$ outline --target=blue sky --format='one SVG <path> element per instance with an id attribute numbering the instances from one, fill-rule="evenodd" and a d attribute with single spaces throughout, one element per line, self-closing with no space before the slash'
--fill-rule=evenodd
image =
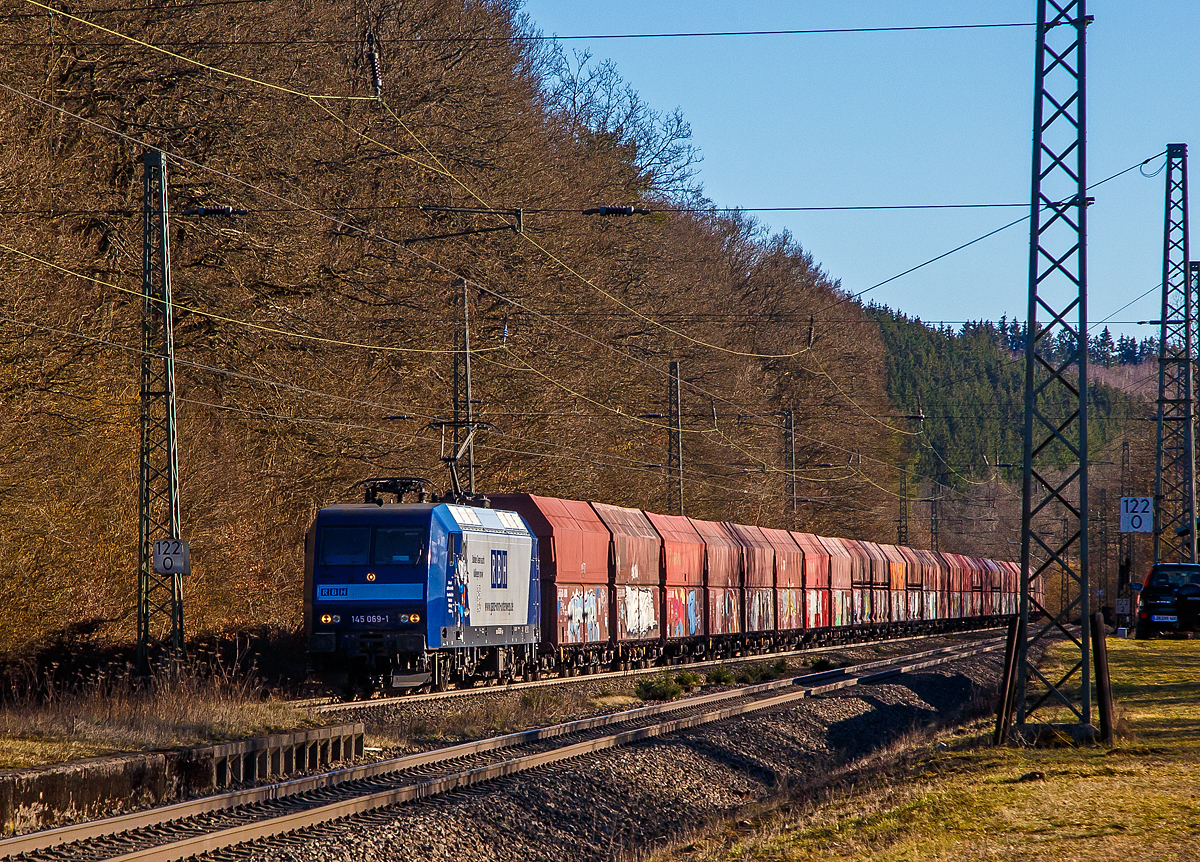
<path id="1" fill-rule="evenodd" d="M 590 50 L 595 59 L 614 59 L 622 75 L 654 108 L 681 108 L 705 157 L 699 177 L 716 205 L 746 207 L 1029 202 L 1034 40 L 1032 28 L 987 30 L 705 38 L 569 41 L 566 50 Z M 1092 0 L 1087 62 L 1089 179 L 1094 182 L 1162 151 L 1168 142 L 1190 142 L 1193 156 L 1200 157 L 1200 115 L 1195 108 L 1200 65 L 1193 35 L 1200 24 L 1200 4 L 1169 0 L 1149 4 Z M 547 35 L 894 26 L 1034 21 L 1034 2 L 900 2 L 884 0 L 720 2 L 525 0 L 524 9 Z M 842 287 L 854 293 L 1020 217 L 1025 209 L 819 213 L 764 213 L 758 216 L 775 230 L 788 229 Z M 1156 332 L 1127 322 L 1158 317 L 1162 260 L 1163 174 L 1147 180 L 1136 170 L 1096 190 L 1089 216 L 1089 304 L 1093 323 L 1149 289 L 1150 294 L 1113 318 L 1112 331 L 1140 336 Z M 930 322 L 1026 316 L 1028 227 L 1020 225 L 866 295 Z"/>

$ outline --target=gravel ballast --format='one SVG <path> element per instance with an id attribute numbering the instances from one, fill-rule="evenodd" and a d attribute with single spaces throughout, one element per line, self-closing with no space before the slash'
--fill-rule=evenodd
<path id="1" fill-rule="evenodd" d="M 610 860 L 653 847 L 659 841 L 691 833 L 708 821 L 737 816 L 742 807 L 778 796 L 790 786 L 815 783 L 857 759 L 899 741 L 916 730 L 957 722 L 992 701 L 1003 658 L 998 652 L 875 684 L 799 701 L 788 706 L 585 757 L 418 804 L 400 806 L 312 830 L 238 853 L 239 858 L 293 862 L 340 860 Z"/>
<path id="2" fill-rule="evenodd" d="M 500 688 L 476 688 L 466 695 L 442 699 L 420 699 L 409 701 L 363 702 L 361 706 L 330 713 L 340 721 L 361 721 L 383 750 L 376 755 L 380 759 L 442 747 L 449 744 L 630 709 L 642 704 L 635 696 L 638 683 L 650 677 L 644 674 L 573 678 L 542 687 L 511 690 Z M 999 631 L 932 637 L 878 644 L 857 644 L 786 657 L 787 671 L 779 676 L 811 674 L 813 661 L 824 662 L 815 669 L 867 662 L 999 636 Z M 769 654 L 728 662 L 727 667 L 735 675 L 750 665 L 771 665 L 781 659 Z M 703 676 L 714 668 L 702 668 L 680 665 L 662 669 L 669 676 L 687 670 Z M 705 686 L 704 692 L 721 689 Z"/>

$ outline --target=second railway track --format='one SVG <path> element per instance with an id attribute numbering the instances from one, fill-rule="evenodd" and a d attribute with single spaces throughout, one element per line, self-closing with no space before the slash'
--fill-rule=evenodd
<path id="1" fill-rule="evenodd" d="M 289 704 L 321 713 L 334 713 L 373 709 L 386 706 L 511 692 L 529 689 L 610 680 L 618 680 L 684 670 L 693 671 L 724 666 L 736 666 L 848 650 L 860 647 L 882 647 L 946 637 L 977 635 L 996 630 L 993 626 L 942 633 L 910 635 L 877 639 L 848 640 L 836 644 L 699 661 L 624 670 L 553 677 L 536 680 L 457 688 L 441 692 L 426 692 L 343 701 L 325 697 L 315 697 L 292 700 Z"/>
<path id="2" fill-rule="evenodd" d="M 693 697 L 666 704 L 639 708 L 444 748 L 322 774 L 204 798 L 99 821 L 88 822 L 1 841 L 0 852 L 7 858 L 18 856 L 27 860 L 78 860 L 84 862 L 164 862 L 180 860 L 303 829 L 369 811 L 436 795 L 585 755 L 778 706 L 810 696 L 872 682 L 997 650 L 1004 645 L 1000 637 L 964 645 L 947 647 Z"/>

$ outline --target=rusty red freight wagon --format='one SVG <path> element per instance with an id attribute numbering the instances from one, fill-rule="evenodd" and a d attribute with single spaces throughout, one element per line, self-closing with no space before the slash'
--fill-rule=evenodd
<path id="1" fill-rule="evenodd" d="M 848 549 L 840 540 L 818 536 L 814 536 L 829 553 L 830 573 L 830 624 L 834 626 L 850 626 L 853 620 L 853 591 L 855 559 Z"/>
<path id="2" fill-rule="evenodd" d="M 906 563 L 906 577 L 905 588 L 907 619 L 913 621 L 934 619 L 925 613 L 924 586 L 928 578 L 925 571 L 926 564 L 916 549 L 906 546 L 896 546 Z"/>
<path id="3" fill-rule="evenodd" d="M 985 558 L 979 558 L 979 562 L 985 566 L 986 570 L 982 600 L 982 615 L 995 615 L 1003 613 L 1002 609 L 1001 591 L 1004 577 L 1004 573 L 999 564 L 992 560 Z"/>
<path id="4" fill-rule="evenodd" d="M 970 595 L 971 569 L 965 557 L 958 554 L 947 552 L 941 552 L 941 556 L 946 562 L 948 569 L 948 578 L 949 618 L 962 618 L 967 612 L 970 606 Z"/>
<path id="5" fill-rule="evenodd" d="M 852 539 L 823 537 L 823 542 L 839 545 L 850 559 L 851 585 L 851 604 L 848 625 L 864 625 L 872 622 L 872 610 L 871 558 L 861 542 Z"/>
<path id="6" fill-rule="evenodd" d="M 947 596 L 948 586 L 948 566 L 944 558 L 936 552 L 925 549 L 914 549 L 915 553 L 924 561 L 925 569 L 923 590 L 924 614 L 926 619 L 940 619 L 947 616 L 949 605 Z"/>
<path id="7" fill-rule="evenodd" d="M 910 619 L 907 601 L 907 562 L 897 546 L 878 542 L 877 547 L 887 561 L 889 601 L 889 620 L 893 622 L 903 622 Z"/>
<path id="8" fill-rule="evenodd" d="M 646 512 L 647 517 L 661 537 L 664 605 L 662 616 L 667 640 L 706 635 L 704 599 L 705 542 L 687 517 Z"/>
<path id="9" fill-rule="evenodd" d="M 983 614 L 983 603 L 982 598 L 988 576 L 987 568 L 979 558 L 967 555 L 962 555 L 969 572 L 970 591 L 964 585 L 964 616 L 978 616 Z"/>
<path id="10" fill-rule="evenodd" d="M 758 527 L 725 522 L 727 527 L 741 548 L 743 563 L 743 600 L 745 612 L 745 633 L 775 631 L 774 574 L 774 549 Z"/>
<path id="11" fill-rule="evenodd" d="M 741 547 L 723 523 L 689 518 L 690 523 L 705 542 L 705 622 L 709 636 L 737 635 L 742 631 L 742 602 L 741 591 L 742 569 Z"/>
<path id="12" fill-rule="evenodd" d="M 804 553 L 786 530 L 762 527 L 761 532 L 771 545 L 774 552 L 775 578 L 775 618 L 777 631 L 797 631 L 805 628 L 804 571 Z"/>
<path id="13" fill-rule="evenodd" d="M 660 612 L 662 601 L 662 540 L 645 513 L 640 510 L 593 502 L 592 507 L 610 533 L 609 558 L 610 582 L 613 586 L 613 627 L 618 642 L 643 642 L 658 641 L 663 633 Z"/>
<path id="14" fill-rule="evenodd" d="M 1020 567 L 1018 563 L 1007 561 L 999 561 L 1004 573 L 1002 582 L 1003 586 L 1002 590 L 1004 603 L 1000 612 L 1007 615 L 1019 613 L 1020 579 Z"/>
<path id="15" fill-rule="evenodd" d="M 543 642 L 557 650 L 571 646 L 584 648 L 589 651 L 607 651 L 610 638 L 610 600 L 608 564 L 609 533 L 588 502 L 517 493 L 492 495 L 490 499 L 494 508 L 516 511 L 524 518 L 538 539 L 542 592 Z"/>
<path id="16" fill-rule="evenodd" d="M 827 627 L 832 624 L 830 587 L 831 575 L 831 565 L 830 552 L 816 535 L 792 531 L 791 536 L 803 554 L 804 575 L 803 580 L 805 616 L 804 627 L 809 630 Z M 848 590 L 848 565 L 845 570 L 845 579 Z"/>
<path id="17" fill-rule="evenodd" d="M 872 622 L 885 623 L 890 620 L 890 589 L 889 562 L 877 543 L 865 540 L 859 540 L 860 544 L 870 559 L 869 565 L 871 573 L 871 613 L 870 618 Z"/>

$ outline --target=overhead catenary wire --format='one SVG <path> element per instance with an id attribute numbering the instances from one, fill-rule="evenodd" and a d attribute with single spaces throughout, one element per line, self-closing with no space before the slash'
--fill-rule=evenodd
<path id="1" fill-rule="evenodd" d="M 308 93 L 284 86 L 264 81 L 212 66 L 145 41 L 136 38 L 50 6 L 37 0 L 23 0 L 28 4 L 38 7 L 70 20 L 83 24 L 145 48 L 165 55 L 182 62 L 279 92 L 312 100 L 356 101 L 364 100 L 373 100 L 372 96 L 325 95 Z"/>
<path id="2" fill-rule="evenodd" d="M 267 190 L 225 173 L 186 159 L 180 160 L 227 178 L 242 185 L 256 190 L 278 200 L 290 203 L 297 209 L 304 210 L 344 226 L 371 239 L 384 241 L 395 246 L 395 242 L 366 230 L 356 225 L 352 225 L 314 209 L 297 203 Z M 11 91 L 17 95 L 29 98 L 51 109 L 56 110 L 108 132 L 136 143 L 142 143 L 132 137 L 108 128 L 103 125 L 79 116 L 42 100 L 0 83 L 0 86 Z M 476 282 L 472 281 L 474 286 L 495 296 L 500 300 L 512 303 L 577 335 L 584 335 L 571 327 L 567 327 L 550 317 L 535 311 Z M 665 372 L 646 362 L 616 349 L 595 339 L 585 335 L 584 337 L 629 360 L 637 362 L 661 374 Z M 717 396 L 691 383 L 687 385 L 695 391 L 719 399 L 724 403 L 733 404 L 722 396 Z M 410 251 L 434 266 L 447 272 L 452 271 L 425 255 Z M 1133 169 L 1132 167 L 1099 182 L 1095 185 L 1105 182 Z M 831 445 L 814 438 L 808 437 L 811 441 L 820 445 Z M 869 459 L 890 467 L 894 466 L 878 459 Z M 1144 164 L 1151 160 L 1148 159 L 1139 164 Z M 850 452 L 844 449 L 841 451 Z"/>
<path id="3" fill-rule="evenodd" d="M 516 305 L 532 312 L 558 325 L 578 336 L 582 336 L 598 344 L 627 359 L 639 362 L 649 368 L 660 373 L 665 373 L 660 369 L 644 361 L 618 350 L 610 345 L 601 342 L 596 339 L 579 332 L 558 322 L 547 316 L 526 307 L 519 303 L 515 303 Z M 248 187 L 253 188 L 269 195 L 277 199 L 288 200 L 266 190 L 227 174 L 185 159 L 183 161 L 196 165 L 204 169 L 225 177 Z M 826 442 L 798 432 L 797 436 L 802 439 L 806 439 L 820 446 L 830 447 L 852 456 L 859 453 L 855 453 L 850 450 Z M 301 205 L 296 205 L 309 211 L 340 224 L 346 224 L 340 220 L 332 217 L 311 208 Z M 505 297 L 497 292 L 478 284 L 477 282 L 471 282 L 477 287 L 496 296 L 498 298 L 510 302 L 514 302 L 510 298 Z M 872 456 L 867 456 L 868 460 L 873 461 L 891 469 L 898 470 L 901 469 L 895 465 Z M 712 393 L 709 393 L 699 387 L 689 384 L 689 386 L 702 394 L 706 394 L 714 398 L 720 397 L 720 400 L 724 403 L 733 404 L 722 396 L 716 396 Z M 119 135 L 124 138 L 132 140 L 129 136 L 108 129 L 99 124 L 92 121 L 77 117 L 77 119 L 81 119 L 106 131 L 109 131 Z M 448 272 L 453 272 L 440 264 L 424 255 L 417 253 L 417 256 L 421 257 L 433 265 Z M 59 108 L 34 97 L 31 97 L 36 101 L 57 110 L 63 110 L 64 113 L 70 114 L 71 113 Z M 14 92 L 19 95 L 24 95 L 29 98 L 26 94 L 5 85 L 1 84 L 0 85 Z M 368 234 L 362 228 L 351 225 L 346 225 L 361 233 Z M 374 238 L 381 239 L 395 246 L 394 241 L 390 241 L 385 238 L 376 235 Z M 758 459 L 753 456 L 749 456 L 753 459 L 761 462 L 762 459 Z M 935 456 L 941 458 L 935 450 Z M 749 454 L 740 449 L 739 449 L 744 454 Z"/>
<path id="4" fill-rule="evenodd" d="M 1029 218 L 1025 216 L 969 241 L 901 272 L 856 293 L 852 293 L 845 296 L 820 311 L 822 312 L 845 302 L 859 298 L 869 292 L 901 278 L 953 254 L 963 250 L 977 243 L 1023 222 Z M 472 191 L 456 177 L 442 166 L 439 161 L 436 167 L 424 164 L 418 160 L 414 159 L 406 154 L 400 153 L 393 148 L 373 138 L 358 130 L 351 128 L 342 120 L 326 108 L 319 105 L 327 113 L 340 124 L 353 133 L 376 145 L 386 149 L 394 154 L 413 162 L 423 167 L 444 175 L 458 183 L 465 190 L 482 203 L 490 208 L 490 205 Z M 1149 157 L 1134 165 L 1130 166 L 1095 183 L 1091 184 L 1088 188 L 1090 190 L 1094 189 L 1135 169 L 1141 170 L 1146 165 L 1155 159 L 1165 155 L 1165 150 L 1153 156 Z M 1001 206 L 1025 206 L 1025 204 L 979 204 L 969 205 L 903 205 L 904 208 L 962 207 Z M 436 160 L 436 158 L 420 140 L 386 104 L 385 105 L 388 111 L 397 121 L 408 135 L 414 138 L 426 153 Z M 653 319 L 632 309 L 628 309 L 635 315 L 654 325 L 664 326 Z M 761 208 L 760 211 L 784 210 L 798 209 L 814 209 L 812 208 Z M 244 78 L 242 79 L 267 86 L 271 86 L 255 79 Z M 722 210 L 718 208 L 716 211 L 736 211 L 740 208 L 730 208 Z M 524 211 L 529 212 L 547 211 L 534 208 Z M 761 356 L 761 358 L 786 358 L 782 356 Z M 845 207 L 829 207 L 819 209 L 848 209 Z M 338 223 L 347 227 L 355 227 L 339 220 Z M 224 74 L 224 70 L 217 69 L 216 67 L 207 67 Z M 36 5 L 43 5 L 34 0 L 25 0 Z M 304 210 L 313 211 L 308 207 L 296 207 Z M 667 327 L 663 327 L 670 331 L 674 332 L 673 328 Z M 8 87 L 5 88 L 16 92 L 20 92 Z M 232 73 L 226 73 L 241 78 L 243 76 L 237 76 Z M 56 107 L 44 102 L 49 107 Z M 361 232 L 366 233 L 360 228 L 356 228 Z M 624 307 L 629 308 L 623 303 L 619 303 Z M 696 211 L 709 211 L 707 210 L 697 209 Z M 533 243 L 540 248 L 542 247 L 535 242 Z M 790 354 L 787 356 L 794 356 L 799 354 Z M 421 205 L 411 205 L 418 208 Z M 1120 310 L 1133 303 L 1129 303 Z M 99 124 L 93 124 L 103 128 Z M 883 207 L 871 207 L 876 209 Z M 194 164 L 194 162 L 188 162 Z"/>
<path id="5" fill-rule="evenodd" d="M 688 335 L 674 328 L 660 323 L 626 303 L 579 272 L 522 230 L 517 236 L 540 251 L 549 259 L 582 283 L 588 286 L 613 303 L 625 309 L 637 318 L 688 342 L 709 349 L 737 356 L 762 359 L 783 359 L 792 358 L 805 352 L 807 348 L 787 354 L 766 354 L 723 347 Z M 471 197 L 488 209 L 495 209 L 491 203 L 482 197 L 459 177 L 444 166 L 441 161 L 390 106 L 387 101 L 380 99 L 381 104 L 387 112 L 397 123 L 437 165 L 443 169 L 451 179 Z"/>
<path id="6" fill-rule="evenodd" d="M 423 253 L 382 235 L 290 199 L 255 184 L 190 159 L 164 150 L 165 154 L 173 160 L 213 174 L 309 213 L 370 240 L 384 243 L 396 249 L 405 251 L 453 277 L 464 277 L 459 273 Z M 465 279 L 471 286 L 532 314 L 578 337 L 595 344 L 627 360 L 641 365 L 657 374 L 666 375 L 666 371 L 645 360 L 634 356 L 578 330 L 472 279 Z M 138 139 L 0 82 L 0 88 L 142 147 L 149 146 Z M 684 384 L 694 391 L 740 410 L 740 406 L 724 397 L 684 380 Z M 797 437 L 850 454 L 851 450 L 810 437 L 797 431 Z M 864 456 L 891 469 L 900 469 L 888 462 L 868 456 Z"/>
<path id="7" fill-rule="evenodd" d="M 1034 27 L 1036 22 L 981 22 L 977 23 L 821 28 L 792 28 L 741 30 L 681 31 L 578 34 L 513 33 L 500 36 L 475 35 L 392 37 L 379 39 L 380 43 L 411 44 L 478 43 L 518 43 L 599 40 L 729 38 L 817 35 L 838 35 L 884 33 L 911 33 L 949 31 L 994 30 Z M 298 40 L 274 39 L 270 40 L 239 40 L 232 44 L 280 44 L 333 45 L 352 44 L 357 40 L 345 39 Z M 269 0 L 208 0 L 171 7 L 172 12 L 184 11 L 190 8 L 239 5 Z M 110 14 L 146 10 L 140 7 L 116 7 L 107 9 L 89 10 L 89 14 Z M 13 18 L 40 17 L 40 14 L 13 13 L 0 17 Z M 42 7 L 55 14 L 64 14 L 50 7 Z"/>
<path id="8" fill-rule="evenodd" d="M 452 348 L 416 348 L 371 344 L 290 331 L 221 315 L 172 301 L 172 308 L 202 317 L 276 335 L 338 346 L 385 352 L 449 355 L 455 352 Z M 73 270 L 4 243 L 0 242 L 1 249 L 75 277 L 143 299 L 153 298 L 139 290 L 123 287 L 115 283 Z M 474 348 L 472 352 L 479 351 L 501 350 L 500 346 L 488 348 Z"/>
<path id="9" fill-rule="evenodd" d="M 1013 221 L 914 266 L 858 292 L 848 294 L 820 311 L 825 311 L 842 303 L 859 298 L 865 294 L 943 259 L 1028 220 L 1030 216 L 1026 215 Z M 1165 150 L 1158 153 L 1088 186 L 1089 191 L 1147 164 L 1165 154 Z"/>
<path id="10" fill-rule="evenodd" d="M 176 366 L 189 367 L 218 375 L 261 384 L 295 393 L 306 394 L 355 406 L 395 412 L 401 409 L 416 418 L 437 419 L 437 412 L 420 413 L 428 409 L 379 403 L 303 387 L 291 382 L 272 380 L 176 357 Z M 609 459 L 603 466 L 619 469 L 631 469 L 641 463 L 638 459 L 552 441 L 540 440 L 492 429 L 489 434 L 522 443 L 564 450 L 578 456 L 576 460 L 594 462 L 598 458 Z M 367 425 L 306 417 L 297 417 L 256 409 L 214 404 L 193 399 L 178 399 L 187 403 L 288 421 L 378 433 L 380 429 Z M 29 328 L 86 341 L 135 355 L 147 355 L 147 350 L 84 333 L 65 330 L 1 315 L 0 321 Z M 703 478 L 732 478 L 736 475 L 693 470 L 687 481 L 694 481 L 697 474 Z M 522 453 L 480 443 L 487 448 L 539 457 L 564 457 L 548 453 Z M 716 467 L 730 467 L 727 463 L 693 459 L 692 463 Z M 820 483 L 843 481 L 848 477 L 817 479 L 805 476 L 805 481 Z M 420 431 L 406 435 L 414 441 L 421 438 Z M 638 472 L 656 472 L 638 467 Z M 388 431 L 389 436 L 400 433 Z M 722 489 L 736 492 L 740 489 Z"/>
<path id="11" fill-rule="evenodd" d="M 686 213 L 690 214 L 764 212 L 841 212 L 845 211 L 950 210 L 1028 207 L 1023 203 L 964 203 L 956 204 L 837 205 L 823 206 L 706 207 L 686 207 L 664 206 L 653 209 L 649 213 Z M 76 215 L 101 215 L 140 216 L 140 211 L 124 208 L 123 209 L 32 209 L 22 210 L 0 209 L 0 215 L 33 214 L 60 217 Z M 340 205 L 338 209 L 351 212 L 368 211 L 427 211 L 426 204 L 379 204 L 375 205 Z M 524 214 L 583 214 L 584 204 L 570 207 L 520 207 Z M 293 208 L 269 208 L 257 207 L 254 212 L 293 212 Z"/>
<path id="12" fill-rule="evenodd" d="M 494 209 L 492 205 L 473 190 L 460 178 L 442 164 L 440 160 L 392 109 L 381 96 L 317 96 L 236 73 L 179 54 L 75 16 L 64 13 L 59 13 L 72 20 L 209 71 L 279 92 L 306 98 L 347 129 L 362 138 L 398 156 L 411 160 L 410 157 L 348 125 L 322 102 L 326 100 L 366 100 L 379 102 L 401 127 L 435 163 L 438 169 L 487 209 Z M 806 351 L 802 350 L 787 354 L 763 354 L 732 349 L 691 337 L 680 331 L 657 322 L 652 318 L 638 311 L 579 272 L 524 232 L 518 232 L 518 236 L 536 248 L 564 270 L 608 299 L 651 325 L 664 330 L 677 337 L 709 349 L 750 358 L 773 359 L 791 358 Z M 38 0 L 24 0 L 25 3 L 56 12 Z"/>

